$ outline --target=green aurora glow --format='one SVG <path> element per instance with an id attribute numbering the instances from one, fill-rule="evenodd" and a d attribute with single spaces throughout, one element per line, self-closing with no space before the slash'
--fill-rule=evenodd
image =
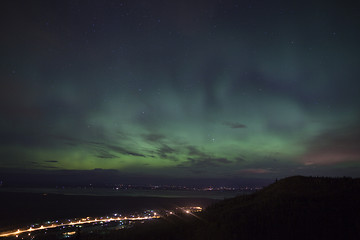
<path id="1" fill-rule="evenodd" d="M 359 176 L 360 144 L 359 114 L 360 110 L 359 84 L 360 36 L 358 29 L 359 17 L 355 10 L 335 3 L 317 4 L 317 2 L 293 4 L 285 2 L 262 3 L 257 1 L 200 1 L 196 3 L 161 3 L 155 0 L 152 5 L 139 1 L 96 1 L 92 4 L 83 5 L 76 1 L 64 1 L 58 4 L 42 3 L 31 9 L 28 3 L 8 3 L 2 45 L 7 47 L 2 50 L 1 64 L 2 86 L 0 91 L 2 114 L 0 125 L 1 142 L 0 151 L 2 169 L 18 169 L 51 171 L 70 170 L 114 169 L 122 173 L 184 178 L 189 177 L 212 178 L 261 177 L 271 178 L 299 174 L 308 175 Z"/>

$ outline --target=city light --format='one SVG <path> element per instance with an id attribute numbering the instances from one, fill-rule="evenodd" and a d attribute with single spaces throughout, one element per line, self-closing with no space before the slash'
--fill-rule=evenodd
<path id="1" fill-rule="evenodd" d="M 153 215 L 155 216 L 137 217 L 128 217 L 130 218 L 125 217 L 121 218 L 120 217 L 116 218 L 104 219 L 97 220 L 99 219 L 80 220 L 77 222 L 54 224 L 47 226 L 41 225 L 41 227 L 37 228 L 33 228 L 31 227 L 27 229 L 22 229 L 24 230 L 19 229 L 15 231 L 4 232 L 0 234 L 0 237 L 6 237 L 14 235 L 18 235 L 22 233 L 30 232 L 35 231 L 48 229 L 55 228 L 62 226 L 80 225 L 85 224 L 100 222 L 108 222 L 117 221 L 128 220 L 133 221 L 146 220 L 160 218 L 160 216 L 158 215 Z"/>
<path id="2" fill-rule="evenodd" d="M 32 224 L 29 228 L 21 229 L 22 228 L 12 231 L 4 232 L 0 233 L 0 237 L 18 236 L 23 233 L 28 233 L 29 236 L 31 231 L 32 232 L 41 230 L 52 229 L 60 227 L 65 228 L 65 226 L 76 226 L 85 224 L 98 223 L 106 223 L 116 221 L 121 221 L 125 220 L 132 221 L 139 221 L 155 219 L 160 218 L 162 214 L 157 213 L 153 210 L 146 210 L 142 216 L 136 215 L 128 215 L 128 217 L 124 216 L 125 217 L 120 217 L 122 215 L 118 214 L 114 215 L 119 217 L 101 217 L 94 218 L 88 217 L 84 218 L 80 218 L 80 220 L 77 218 L 71 220 L 69 219 L 64 222 L 54 221 L 48 221 L 43 225 L 39 227 L 35 227 Z M 180 207 L 175 209 L 177 209 L 188 214 L 196 212 L 202 211 L 202 207 Z M 174 211 L 165 211 L 171 215 L 175 213 Z M 66 235 L 72 235 L 74 232 L 67 232 Z"/>

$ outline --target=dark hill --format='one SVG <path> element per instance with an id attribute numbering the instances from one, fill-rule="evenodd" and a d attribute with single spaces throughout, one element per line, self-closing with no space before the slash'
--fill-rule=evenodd
<path id="1" fill-rule="evenodd" d="M 223 239 L 230 240 L 234 239 L 247 240 L 268 239 L 283 240 L 334 239 L 360 239 L 360 179 L 311 177 L 296 176 L 280 180 L 273 184 L 251 195 L 241 196 L 219 202 L 213 205 L 196 218 L 181 216 L 164 219 L 157 224 L 145 224 L 126 231 L 119 232 L 111 236 L 107 236 L 108 239 L 188 239 L 219 240 Z"/>
<path id="2" fill-rule="evenodd" d="M 360 180 L 348 178 L 331 178 L 295 176 L 280 180 L 275 183 L 252 195 L 238 197 L 220 202 L 207 209 L 204 213 L 204 218 L 208 223 L 201 228 L 198 237 L 207 236 L 201 239 L 360 239 Z"/>

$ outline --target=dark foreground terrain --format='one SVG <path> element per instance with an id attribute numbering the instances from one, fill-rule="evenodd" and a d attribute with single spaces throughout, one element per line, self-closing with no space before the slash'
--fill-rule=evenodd
<path id="1" fill-rule="evenodd" d="M 218 202 L 196 217 L 186 214 L 168 217 L 157 221 L 152 221 L 142 224 L 137 224 L 134 228 L 123 231 L 114 231 L 106 235 L 79 235 L 78 238 L 83 239 L 192 239 L 239 239 L 243 240 L 252 239 L 297 239 L 301 240 L 310 239 L 360 239 L 360 180 L 347 178 L 318 178 L 297 176 L 281 180 L 252 195 L 242 196 Z"/>
<path id="2" fill-rule="evenodd" d="M 24 227 L 24 225 L 39 223 L 50 220 L 58 220 L 79 217 L 85 217 L 89 216 L 93 217 L 116 213 L 125 214 L 137 212 L 149 209 L 172 209 L 181 206 L 200 206 L 205 207 L 217 201 L 213 199 L 191 198 L 172 198 L 150 197 L 135 197 L 113 196 L 92 196 L 70 195 L 49 194 L 27 193 L 0 192 L 0 232 L 10 229 L 15 229 L 19 227 Z"/>
<path id="3" fill-rule="evenodd" d="M 130 239 L 135 240 L 139 239 L 156 240 L 169 239 L 178 240 L 182 239 L 219 240 L 258 240 L 270 239 L 303 240 L 314 239 L 318 240 L 341 239 L 351 240 L 360 239 L 360 179 L 342 178 L 325 178 L 296 176 L 281 180 L 253 194 L 241 196 L 217 202 L 209 206 L 204 212 L 194 214 L 182 212 L 156 219 L 143 222 L 136 222 L 132 228 L 121 230 L 104 231 L 89 233 L 79 230 L 71 239 L 95 240 L 106 239 Z M 26 201 L 31 197 L 31 202 L 37 202 L 37 208 L 41 207 L 38 203 L 46 203 L 42 212 L 51 211 L 59 205 L 61 210 L 66 206 L 73 210 L 73 214 L 85 214 L 85 209 L 92 209 L 93 213 L 104 210 L 104 205 L 116 207 L 126 203 L 129 210 L 132 205 L 144 204 L 144 208 L 150 208 L 162 205 L 170 208 L 175 205 L 192 205 L 196 204 L 193 200 L 189 200 L 182 199 L 180 203 L 174 198 L 170 204 L 169 199 L 135 198 L 131 201 L 122 202 L 121 198 L 95 198 L 89 201 L 88 197 L 84 198 L 80 196 L 71 196 L 71 203 L 67 196 L 36 196 L 38 197 L 21 195 L 19 196 L 13 195 L 13 201 Z M 37 216 L 36 210 L 30 212 L 28 204 L 25 212 L 20 209 L 16 210 L 14 214 L 33 218 Z M 10 214 L 6 207 L 1 206 L 2 210 Z M 73 207 L 70 203 L 78 204 L 79 208 Z M 57 198 L 50 202 L 48 198 Z M 16 203 L 7 203 L 14 206 Z M 61 215 L 61 211 L 55 214 Z M 49 235 L 45 239 L 51 239 Z M 199 205 L 204 203 L 198 202 Z"/>

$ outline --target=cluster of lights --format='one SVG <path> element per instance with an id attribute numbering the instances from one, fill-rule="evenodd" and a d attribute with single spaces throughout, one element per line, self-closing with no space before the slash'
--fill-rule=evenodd
<path id="1" fill-rule="evenodd" d="M 42 225 L 38 228 L 34 228 L 30 227 L 27 229 L 22 230 L 18 229 L 17 231 L 13 231 L 2 233 L 1 232 L 0 237 L 6 237 L 15 235 L 17 238 L 19 234 L 29 232 L 48 229 L 67 226 L 78 225 L 86 224 L 100 222 L 107 222 L 116 221 L 129 220 L 133 221 L 142 220 L 148 220 L 156 218 L 160 218 L 159 214 L 158 216 L 154 211 L 153 216 L 149 216 L 141 217 L 140 216 L 136 217 L 135 216 L 129 217 L 105 218 L 105 219 L 101 217 L 100 219 L 94 218 L 96 219 L 90 219 L 90 217 L 84 218 L 80 220 L 72 222 L 69 219 L 70 223 L 64 223 L 47 225 L 47 226 Z"/>
<path id="2" fill-rule="evenodd" d="M 106 222 L 119 221 L 128 220 L 132 221 L 143 220 L 148 220 L 158 218 L 161 216 L 152 210 L 151 209 L 146 216 L 139 217 L 141 216 L 136 216 L 132 215 L 128 217 L 123 217 L 119 214 L 114 214 L 114 217 L 105 217 L 107 218 L 102 217 L 93 219 L 90 217 L 83 218 L 79 220 L 72 220 L 74 221 L 69 220 L 65 223 L 58 223 L 58 221 L 52 222 L 48 221 L 46 226 L 42 225 L 36 228 L 33 225 L 27 229 L 17 229 L 16 231 L 12 231 L 0 233 L 0 237 L 16 236 L 18 238 L 19 234 L 26 233 L 30 236 L 30 233 L 34 231 L 44 230 L 54 228 L 60 227 L 65 228 L 65 226 L 70 226 L 86 224 L 101 222 L 100 223 Z M 202 211 L 202 207 L 184 207 L 180 208 L 177 208 L 188 214 L 193 212 L 197 212 Z M 70 235 L 74 234 L 73 232 L 69 232 L 66 234 Z M 175 213 L 171 210 L 169 213 L 171 215 Z"/>

